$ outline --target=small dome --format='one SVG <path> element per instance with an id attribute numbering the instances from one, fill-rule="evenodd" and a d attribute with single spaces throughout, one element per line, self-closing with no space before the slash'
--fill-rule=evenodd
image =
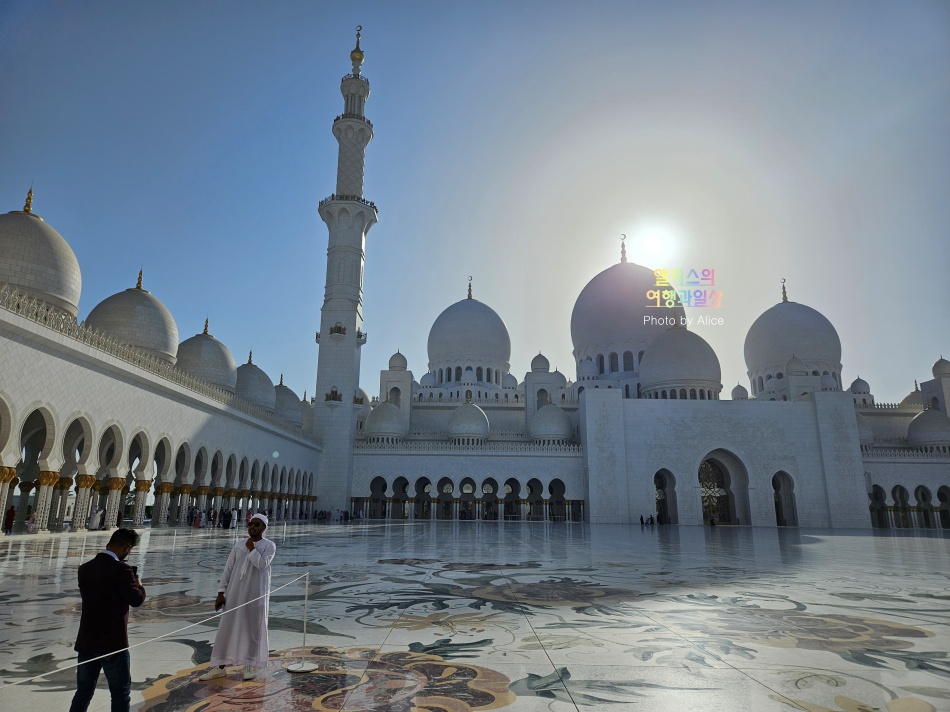
<path id="1" fill-rule="evenodd" d="M 362 399 L 362 403 L 357 404 L 357 419 L 360 420 L 360 419 L 364 420 L 368 417 L 372 410 L 371 399 L 367 393 L 362 388 L 358 388 L 356 394 L 356 399 Z"/>
<path id="2" fill-rule="evenodd" d="M 178 331 L 176 323 L 167 308 L 148 291 L 141 288 L 141 272 L 137 286 L 112 295 L 101 302 L 90 312 L 85 321 L 86 326 L 97 330 L 135 348 L 174 365 L 178 346 Z"/>
<path id="3" fill-rule="evenodd" d="M 702 337 L 682 327 L 674 326 L 657 336 L 647 348 L 640 365 L 640 380 L 643 390 L 661 386 L 701 385 L 721 389 L 721 371 L 718 359 L 714 351 Z"/>
<path id="4" fill-rule="evenodd" d="M 934 378 L 950 377 L 950 361 L 949 361 L 941 356 L 934 364 L 932 368 L 932 374 Z"/>
<path id="5" fill-rule="evenodd" d="M 599 377 L 599 373 L 597 365 L 588 357 L 580 362 L 577 367 L 577 379 L 580 380 Z"/>
<path id="6" fill-rule="evenodd" d="M 765 384 L 765 388 L 767 392 L 773 392 L 777 390 L 780 384 L 778 379 L 773 376 L 767 380 Z"/>
<path id="7" fill-rule="evenodd" d="M 564 387 L 567 383 L 567 378 L 558 370 L 552 371 L 552 378 L 558 387 Z"/>
<path id="8" fill-rule="evenodd" d="M 557 404 L 548 404 L 539 409 L 532 420 L 530 430 L 532 438 L 536 440 L 570 440 L 572 431 L 570 418 Z"/>
<path id="9" fill-rule="evenodd" d="M 451 414 L 448 425 L 449 439 L 470 438 L 485 440 L 488 436 L 490 429 L 488 417 L 481 408 L 472 403 L 467 402 L 458 406 Z"/>
<path id="10" fill-rule="evenodd" d="M 400 439 L 405 437 L 408 433 L 408 424 L 404 416 L 398 407 L 390 401 L 385 401 L 375 406 L 367 418 L 364 429 L 367 435 L 371 437 L 386 437 Z"/>
<path id="11" fill-rule="evenodd" d="M 397 351 L 389 360 L 389 370 L 394 371 L 403 371 L 407 370 L 408 363 L 404 355 Z"/>
<path id="12" fill-rule="evenodd" d="M 791 354 L 799 355 L 803 359 L 831 364 L 841 364 L 841 345 L 837 332 L 829 320 L 813 308 L 792 301 L 783 301 L 768 309 L 756 319 L 747 333 L 744 346 L 744 353 L 747 369 L 752 372 L 770 366 L 785 364 Z"/>
<path id="13" fill-rule="evenodd" d="M 283 384 L 283 378 L 281 374 L 279 385 L 274 387 L 275 393 L 275 415 L 279 418 L 294 425 L 301 426 L 302 424 L 300 405 L 300 399 L 291 389 Z"/>
<path id="14" fill-rule="evenodd" d="M 823 374 L 820 379 L 820 386 L 822 391 L 835 391 L 839 390 L 838 384 L 834 378 L 829 374 Z"/>
<path id="15" fill-rule="evenodd" d="M 65 311 L 75 317 L 78 313 L 78 306 L 81 290 L 81 274 L 79 264 L 71 248 L 62 236 L 38 216 L 32 213 L 32 188 L 23 211 L 13 211 L 0 216 L 0 255 L 4 256 L 0 262 L 0 283 L 5 283 L 16 289 Z"/>
<path id="16" fill-rule="evenodd" d="M 455 303 L 443 311 L 433 324 L 428 337 L 428 354 L 431 368 L 437 364 L 475 359 L 508 363 L 511 351 L 511 344 L 507 327 L 497 313 L 486 305 L 474 299 L 469 298 Z"/>
<path id="17" fill-rule="evenodd" d="M 182 372 L 233 394 L 236 386 L 237 376 L 235 360 L 225 345 L 208 333 L 206 321 L 205 331 L 185 340 L 178 346 L 176 367 Z"/>
<path id="18" fill-rule="evenodd" d="M 807 368 L 805 363 L 793 355 L 786 363 L 785 370 L 786 375 L 807 375 Z"/>
<path id="19" fill-rule="evenodd" d="M 514 389 L 518 387 L 518 381 L 516 377 L 509 373 L 504 375 L 502 379 L 502 387 L 508 389 Z"/>
<path id="20" fill-rule="evenodd" d="M 740 384 L 732 389 L 731 396 L 731 400 L 748 400 L 748 393 L 747 389 Z"/>
<path id="21" fill-rule="evenodd" d="M 237 377 L 235 395 L 248 401 L 253 404 L 258 406 L 271 413 L 275 412 L 276 404 L 276 393 L 272 381 L 262 369 L 252 363 L 251 356 L 249 356 L 249 361 L 236 369 Z"/>
<path id="22" fill-rule="evenodd" d="M 425 373 L 420 380 L 420 386 L 424 388 L 436 387 L 437 385 L 436 377 L 431 373 Z"/>
<path id="23" fill-rule="evenodd" d="M 531 360 L 531 372 L 548 372 L 550 369 L 550 361 L 540 353 Z"/>
<path id="24" fill-rule="evenodd" d="M 849 390 L 852 394 L 859 395 L 865 395 L 870 394 L 870 388 L 868 382 L 858 376 L 852 383 Z"/>
<path id="25" fill-rule="evenodd" d="M 907 438 L 908 444 L 915 447 L 930 446 L 943 446 L 950 445 L 950 419 L 944 414 L 937 410 L 927 409 L 915 416 L 909 424 Z"/>
<path id="26" fill-rule="evenodd" d="M 866 417 L 859 413 L 856 413 L 856 418 L 859 437 L 859 443 L 862 445 L 869 445 L 874 443 L 874 433 L 869 421 Z"/>
<path id="27" fill-rule="evenodd" d="M 912 391 L 899 402 L 899 405 L 905 406 L 910 405 L 918 405 L 922 407 L 924 404 L 922 392 L 920 391 L 915 381 L 915 389 Z"/>

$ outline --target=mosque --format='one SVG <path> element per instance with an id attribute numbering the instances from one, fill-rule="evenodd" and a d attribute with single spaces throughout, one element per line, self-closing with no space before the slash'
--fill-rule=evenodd
<path id="1" fill-rule="evenodd" d="M 720 365 L 714 350 L 689 325 L 681 299 L 650 301 L 658 286 L 655 271 L 627 261 L 626 256 L 591 279 L 575 302 L 571 323 L 575 378 L 559 373 L 541 353 L 521 379 L 510 372 L 511 339 L 502 317 L 471 293 L 442 311 L 429 332 L 427 362 L 416 377 L 398 351 L 380 373 L 376 398 L 359 389 L 361 347 L 367 342 L 362 321 L 362 284 L 366 234 L 377 221 L 377 207 L 363 196 L 364 158 L 374 128 L 363 112 L 370 93 L 358 37 L 350 73 L 342 78 L 343 111 L 331 124 L 339 146 L 336 190 L 318 205 L 329 234 L 316 385 L 312 398 L 298 395 L 254 364 L 252 353 L 240 367 L 206 321 L 203 331 L 181 341 L 175 320 L 139 273 L 136 285 L 106 298 L 80 321 L 81 270 L 68 242 L 34 210 L 32 188 L 22 209 L 0 215 L 0 512 L 15 508 L 15 531 L 57 531 L 113 524 L 130 513 L 134 526 L 186 526 L 193 508 L 266 509 L 276 521 L 312 518 L 317 510 L 351 510 L 363 518 L 628 523 L 652 513 L 666 523 L 854 528 L 950 528 L 950 361 L 937 359 L 931 375 L 897 404 L 879 404 L 862 378 L 844 387 L 841 343 L 833 325 L 818 310 L 782 296 L 750 325 L 743 345 L 750 387 L 738 386 L 723 400 Z"/>

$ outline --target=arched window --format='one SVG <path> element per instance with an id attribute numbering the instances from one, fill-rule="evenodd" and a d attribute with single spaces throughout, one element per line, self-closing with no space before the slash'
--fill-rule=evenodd
<path id="1" fill-rule="evenodd" d="M 597 364 L 599 373 L 602 374 L 605 372 L 604 361 L 604 357 L 602 353 L 597 356 Z"/>
<path id="2" fill-rule="evenodd" d="M 679 398 L 682 399 L 687 399 L 687 392 L 685 388 L 681 388 L 679 392 Z"/>
<path id="3" fill-rule="evenodd" d="M 696 389 L 690 389 L 689 396 L 690 399 L 696 399 L 697 397 Z"/>
<path id="4" fill-rule="evenodd" d="M 630 372 L 635 370 L 634 365 L 634 358 L 632 352 L 626 351 L 623 355 L 623 372 Z"/>
<path id="5" fill-rule="evenodd" d="M 624 388 L 625 392 L 625 398 L 630 398 L 630 393 L 629 384 L 625 384 Z"/>
<path id="6" fill-rule="evenodd" d="M 441 384 L 443 383 L 443 370 L 441 367 L 438 371 L 438 383 Z"/>
<path id="7" fill-rule="evenodd" d="M 704 389 L 700 389 L 699 394 L 700 400 L 704 400 L 706 399 L 705 396 L 706 394 Z"/>
<path id="8" fill-rule="evenodd" d="M 476 381 L 480 382 L 483 381 L 483 370 L 481 366 L 479 366 L 476 370 Z"/>
<path id="9" fill-rule="evenodd" d="M 614 373 L 619 371 L 619 359 L 617 353 L 611 353 L 609 356 L 610 372 Z"/>
<path id="10" fill-rule="evenodd" d="M 667 399 L 667 392 L 665 389 L 661 391 L 661 398 L 663 399 Z"/>
<path id="11" fill-rule="evenodd" d="M 451 382 L 452 378 L 452 370 L 451 368 L 447 368 L 446 370 L 445 368 L 445 382 L 447 383 Z"/>
<path id="12" fill-rule="evenodd" d="M 455 381 L 461 381 L 462 377 L 462 369 L 459 365 L 455 369 Z"/>
<path id="13" fill-rule="evenodd" d="M 760 392 L 762 391 L 764 387 L 763 383 L 763 379 L 760 375 L 757 379 L 757 391 Z"/>

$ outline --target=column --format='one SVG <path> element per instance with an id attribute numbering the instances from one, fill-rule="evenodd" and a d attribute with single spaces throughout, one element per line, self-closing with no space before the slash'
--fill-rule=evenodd
<path id="1" fill-rule="evenodd" d="M 35 482 L 21 480 L 20 485 L 20 495 L 17 505 L 17 509 L 14 526 L 14 531 L 19 531 L 25 529 L 26 520 L 28 519 L 27 513 L 30 503 L 30 496 L 35 486 Z"/>
<path id="2" fill-rule="evenodd" d="M 76 477 L 76 484 L 77 488 L 76 497 L 76 503 L 73 512 L 71 527 L 71 531 L 82 531 L 87 530 L 90 511 L 90 507 L 92 500 L 93 488 L 96 483 L 96 479 L 94 475 L 83 474 Z"/>
<path id="3" fill-rule="evenodd" d="M 16 468 L 12 467 L 0 466 L 0 515 L 4 515 L 10 505 L 11 498 L 10 495 L 12 491 L 11 484 L 16 475 Z"/>
<path id="4" fill-rule="evenodd" d="M 226 505 L 224 498 L 226 492 L 225 488 L 217 487 L 213 490 L 215 497 L 215 508 L 217 512 L 217 525 L 222 525 L 222 519 L 221 515 Z"/>
<path id="5" fill-rule="evenodd" d="M 182 484 L 180 487 L 181 498 L 180 502 L 177 522 L 181 525 L 192 526 L 194 521 L 189 521 L 189 516 L 191 512 L 191 494 L 193 490 L 193 486 L 189 484 Z"/>
<path id="6" fill-rule="evenodd" d="M 260 511 L 260 498 L 263 493 L 260 490 L 256 491 L 251 491 L 251 498 L 247 508 L 254 511 L 255 513 Z"/>
<path id="7" fill-rule="evenodd" d="M 104 526 L 106 531 L 111 531 L 117 528 L 117 519 L 122 505 L 123 491 L 126 487 L 126 481 L 125 477 L 108 477 L 104 484 L 108 492 L 105 510 Z"/>
<path id="8" fill-rule="evenodd" d="M 163 482 L 158 484 L 155 491 L 156 497 L 153 507 L 152 520 L 152 528 L 166 528 L 169 518 L 169 510 L 171 494 L 174 489 L 174 482 Z"/>
<path id="9" fill-rule="evenodd" d="M 242 490 L 240 493 L 241 500 L 240 507 L 238 507 L 238 516 L 243 518 L 249 510 L 251 506 L 251 490 Z"/>
<path id="10" fill-rule="evenodd" d="M 147 479 L 135 480 L 135 495 L 132 522 L 133 527 L 140 527 L 144 524 L 145 508 L 148 493 L 152 485 L 152 481 Z"/>
<path id="11" fill-rule="evenodd" d="M 55 496 L 54 500 L 56 504 L 55 510 L 51 508 L 51 520 L 50 529 L 56 531 L 62 531 L 63 529 L 65 515 L 68 502 L 68 495 L 73 483 L 73 479 L 69 477 L 60 477 L 55 488 Z"/>
<path id="12" fill-rule="evenodd" d="M 198 497 L 196 506 L 199 511 L 205 511 L 207 507 L 207 496 L 210 491 L 210 487 L 208 486 L 202 485 L 198 487 L 197 492 Z"/>
<path id="13" fill-rule="evenodd" d="M 505 517 L 505 504 L 504 499 L 500 498 L 499 497 L 497 506 L 498 516 L 498 521 L 504 521 Z"/>

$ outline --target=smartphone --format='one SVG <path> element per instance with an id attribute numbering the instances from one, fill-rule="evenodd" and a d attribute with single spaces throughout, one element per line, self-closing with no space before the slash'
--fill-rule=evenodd
<path id="1" fill-rule="evenodd" d="M 133 572 L 133 575 L 137 577 L 137 566 L 135 565 L 131 565 L 131 568 Z"/>

